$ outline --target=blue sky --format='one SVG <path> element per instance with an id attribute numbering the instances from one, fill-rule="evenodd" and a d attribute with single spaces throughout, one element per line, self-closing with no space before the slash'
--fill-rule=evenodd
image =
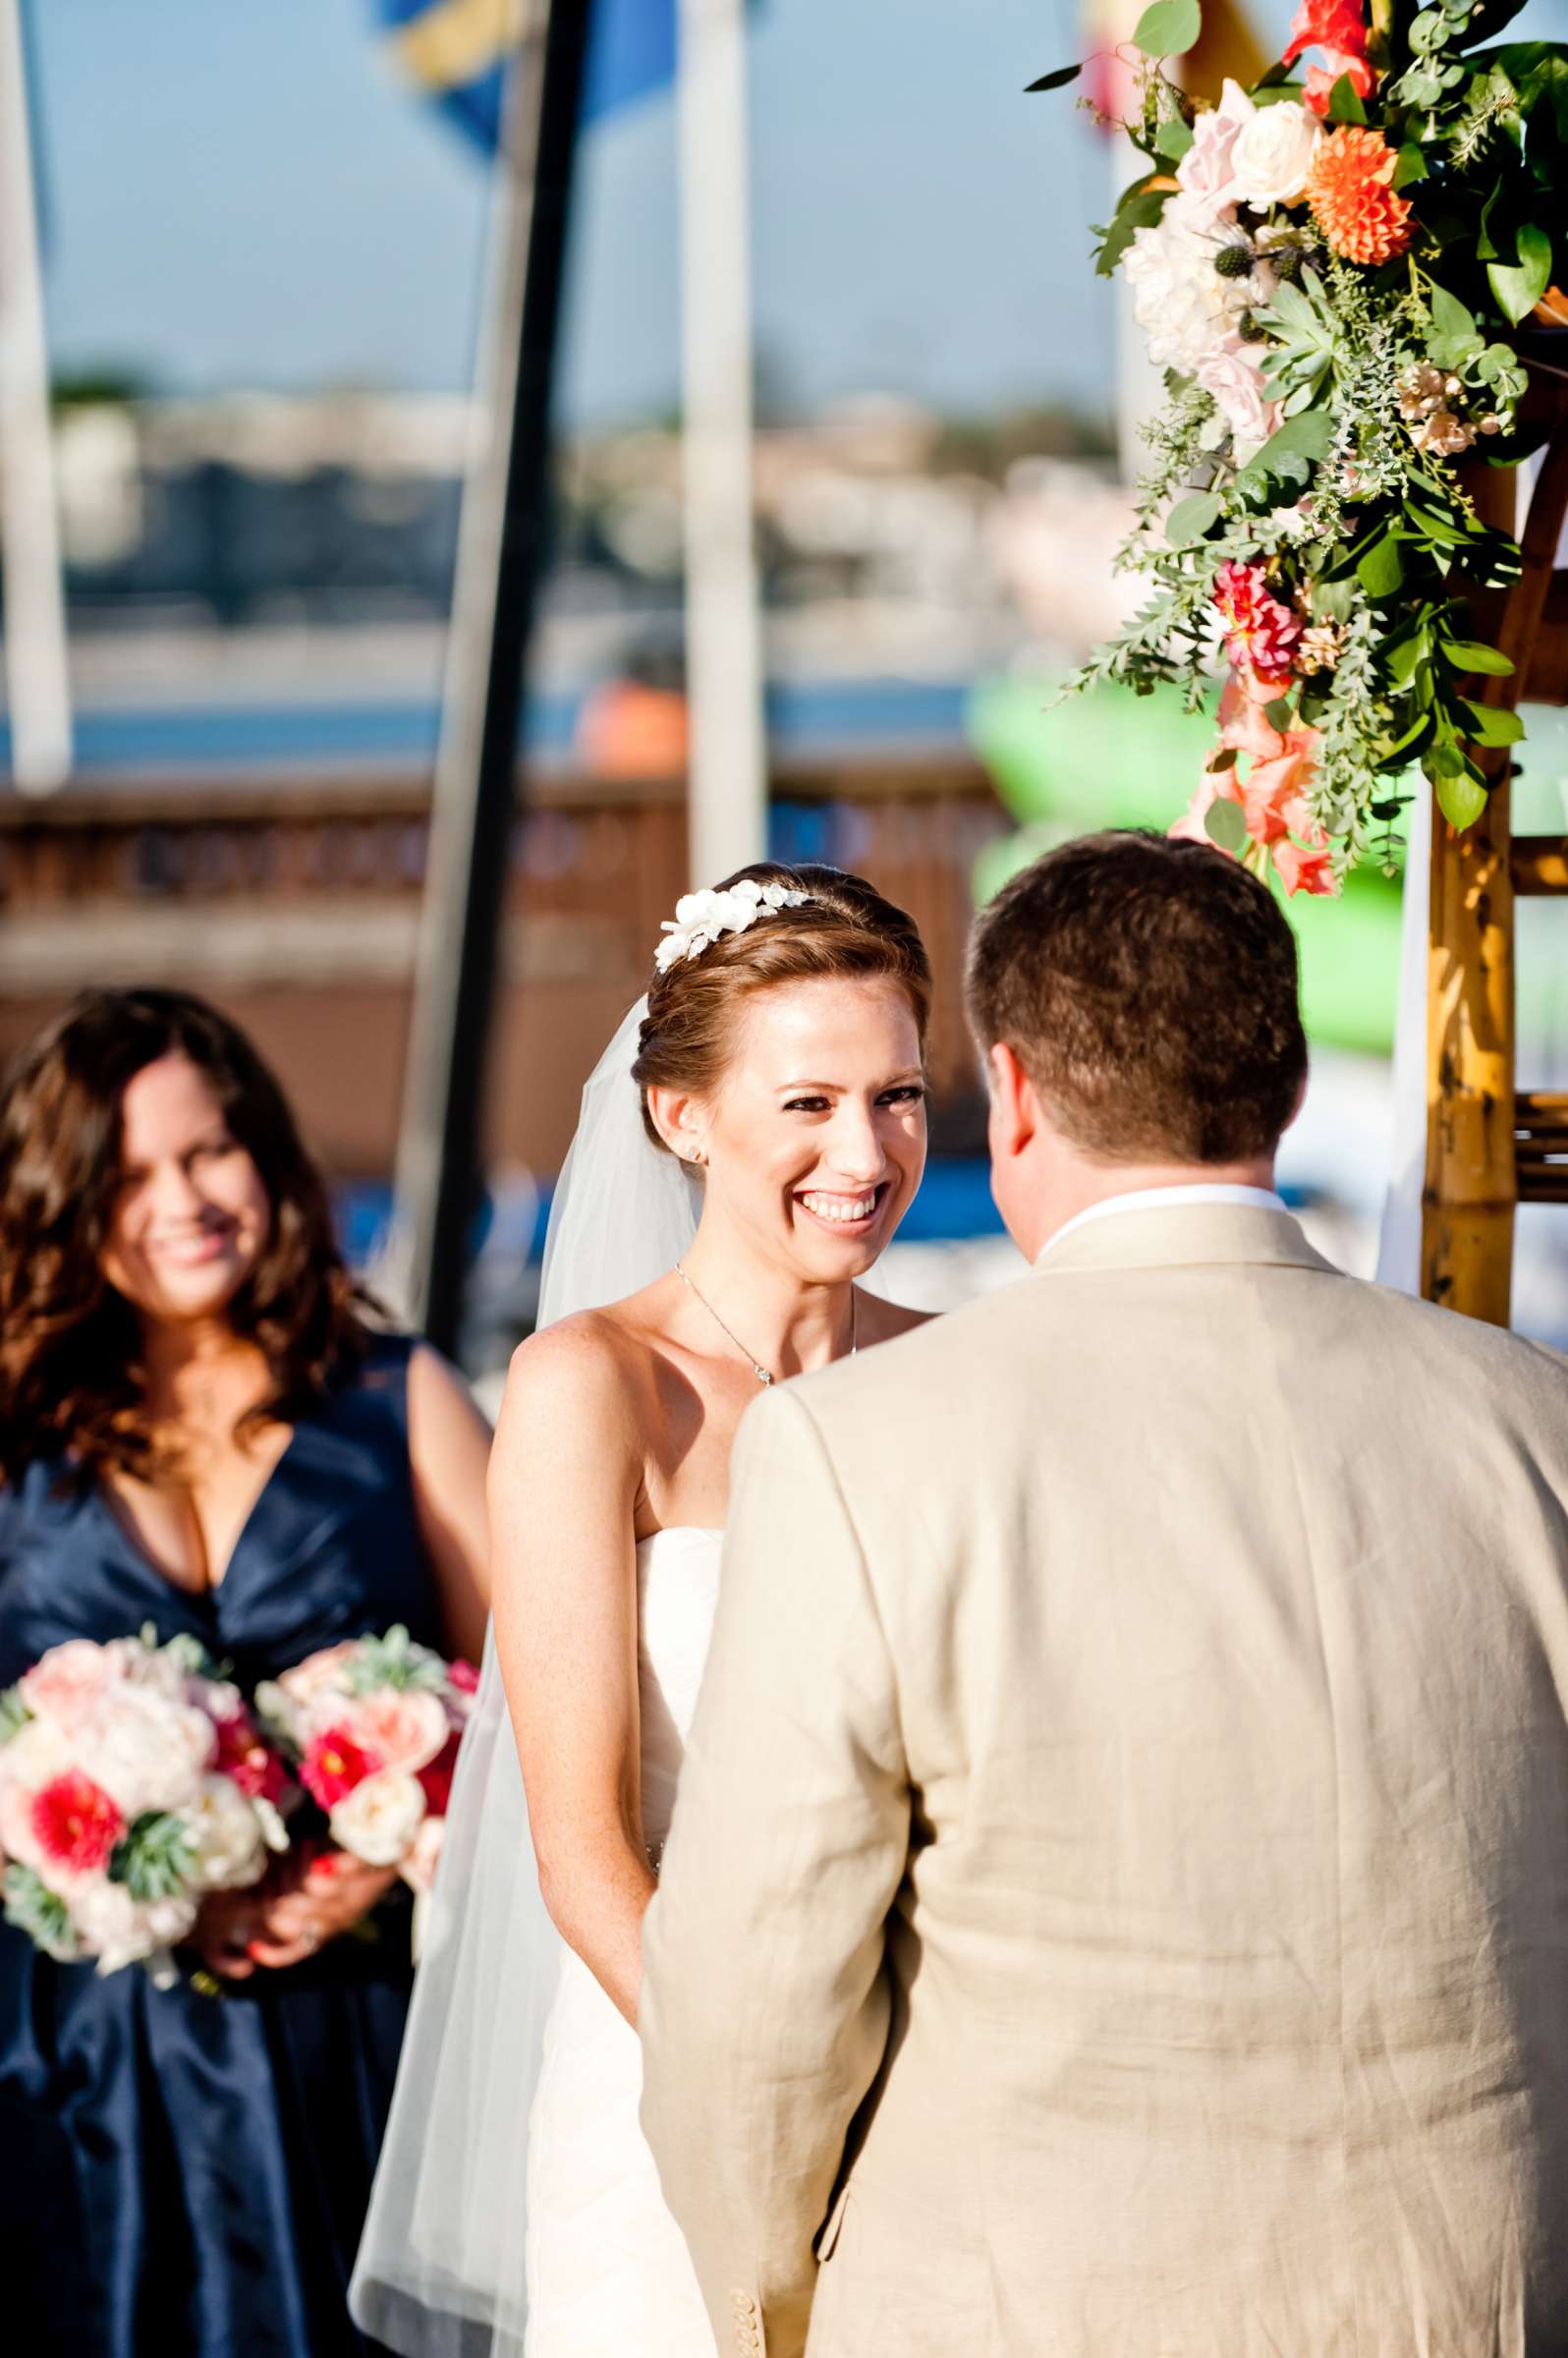
<path id="1" fill-rule="evenodd" d="M 170 389 L 338 384 L 455 387 L 470 381 L 486 205 L 483 165 L 443 123 L 410 96 L 378 50 L 366 0 L 33 0 L 49 219 L 49 313 L 57 365 L 132 365 Z M 807 404 L 865 388 L 890 388 L 968 410 L 1058 397 L 1100 403 L 1109 365 L 1109 307 L 1087 262 L 1088 223 L 1100 218 L 1113 159 L 1064 94 L 1025 99 L 1022 84 L 1071 51 L 1071 0 L 768 0 L 753 47 L 754 238 L 757 339 L 782 383 Z M 671 405 L 677 377 L 673 118 L 668 100 L 653 100 L 592 133 L 581 196 L 569 302 L 564 419 L 598 421 Z M 1568 0 L 1534 0 L 1526 24 L 1540 31 L 1568 27 Z M 1289 0 L 1260 0 L 1256 14 L 1278 28 Z"/>

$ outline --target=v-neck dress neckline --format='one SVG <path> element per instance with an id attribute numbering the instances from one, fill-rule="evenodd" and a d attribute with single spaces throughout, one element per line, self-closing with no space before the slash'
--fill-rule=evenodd
<path id="1" fill-rule="evenodd" d="M 198 1600 L 211 1599 L 226 1588 L 255 1525 L 262 1523 L 268 1494 L 280 1478 L 301 1434 L 301 1423 L 295 1422 L 283 1445 L 254 1491 L 224 1559 L 218 1579 L 207 1579 L 197 1586 L 176 1580 L 159 1565 L 123 1509 L 123 1504 L 101 1481 L 94 1485 L 94 1491 L 102 1512 L 129 1550 L 150 1574 L 178 1596 Z M 199 1517 L 196 1526 L 200 1533 Z"/>

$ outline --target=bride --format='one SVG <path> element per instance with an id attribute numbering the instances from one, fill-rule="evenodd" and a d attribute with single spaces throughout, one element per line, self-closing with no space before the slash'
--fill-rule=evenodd
<path id="1" fill-rule="evenodd" d="M 695 2275 L 637 2122 L 642 2068 L 636 2034 L 643 1914 L 652 1893 L 715 1603 L 730 1449 L 739 1419 L 758 1388 L 906 1331 L 920 1317 L 858 1289 L 914 1199 L 925 1158 L 924 1049 L 931 979 L 916 926 L 863 880 L 824 867 L 762 864 L 682 903 L 659 947 L 654 981 L 594 1073 L 551 1219 L 538 1331 L 514 1357 L 491 1463 L 495 1624 L 476 1719 L 465 1741 L 413 2016 L 351 2305 L 364 2330 L 410 2358 L 712 2358 L 714 2343 Z"/>

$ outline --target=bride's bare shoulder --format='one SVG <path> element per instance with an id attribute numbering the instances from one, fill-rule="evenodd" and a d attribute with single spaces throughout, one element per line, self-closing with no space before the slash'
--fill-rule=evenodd
<path id="1" fill-rule="evenodd" d="M 518 1346 L 510 1363 L 502 1408 L 503 1424 L 526 1411 L 532 1423 L 541 1416 L 550 1423 L 587 1413 L 598 1419 L 640 1415 L 651 1377 L 659 1286 L 655 1285 L 618 1303 L 569 1316 L 534 1333 Z"/>

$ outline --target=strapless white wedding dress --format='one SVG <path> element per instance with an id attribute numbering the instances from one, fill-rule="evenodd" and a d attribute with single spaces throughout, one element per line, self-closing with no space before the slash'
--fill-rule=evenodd
<path id="1" fill-rule="evenodd" d="M 642 2055 L 636 2035 L 580 1959 L 569 1951 L 544 2037 L 544 2051 L 531 2117 L 528 2163 L 526 2358 L 606 2358 L 623 2351 L 641 2358 L 714 2358 L 715 2344 L 684 2238 L 662 2200 L 653 2159 L 640 2129 Z M 650 1857 L 657 1859 L 670 1824 L 684 1746 L 703 1670 L 717 1596 L 721 1534 L 678 1526 L 654 1535 L 638 1545 L 643 1814 Z"/>

